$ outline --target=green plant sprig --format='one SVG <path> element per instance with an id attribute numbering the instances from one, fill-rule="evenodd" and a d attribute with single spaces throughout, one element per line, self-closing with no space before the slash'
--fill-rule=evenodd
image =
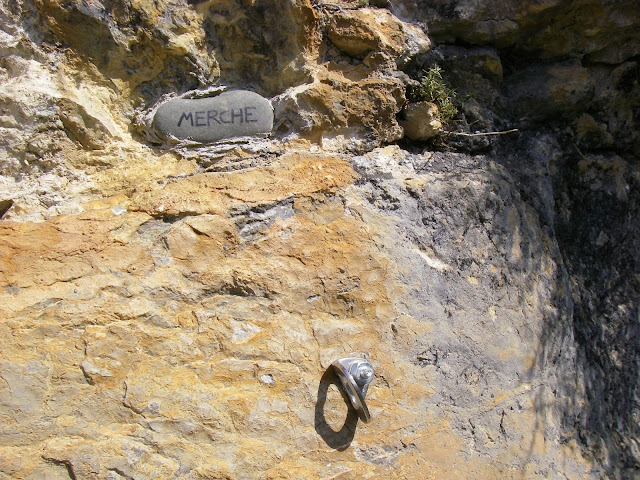
<path id="1" fill-rule="evenodd" d="M 440 118 L 443 123 L 447 123 L 458 111 L 454 104 L 456 96 L 455 90 L 447 86 L 442 77 L 442 70 L 439 66 L 435 65 L 424 71 L 424 75 L 420 80 L 420 86 L 415 93 L 415 101 L 428 101 L 436 104 L 440 112 Z"/>

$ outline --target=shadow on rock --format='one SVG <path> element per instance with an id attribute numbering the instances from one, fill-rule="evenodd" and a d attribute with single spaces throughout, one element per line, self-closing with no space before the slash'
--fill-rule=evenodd
<path id="1" fill-rule="evenodd" d="M 606 478 L 636 479 L 640 471 L 640 460 L 636 440 L 640 435 L 640 384 L 638 373 L 640 366 L 640 236 L 638 226 L 640 215 L 640 190 L 634 176 L 633 161 L 625 161 L 611 153 L 590 154 L 587 158 L 570 144 L 564 145 L 557 141 L 555 145 L 558 152 L 553 174 L 546 177 L 547 187 L 542 180 L 549 156 L 535 153 L 546 149 L 515 150 L 503 157 L 518 158 L 519 162 L 505 165 L 517 180 L 523 192 L 545 220 L 557 248 L 555 261 L 559 266 L 551 303 L 555 307 L 545 315 L 536 362 L 543 370 L 546 389 L 541 389 L 534 400 L 538 419 L 537 429 L 543 430 L 549 413 L 558 415 L 562 429 L 561 436 L 565 443 L 575 440 L 587 458 L 594 459 L 594 473 Z M 535 164 L 544 166 L 536 172 Z"/>
<path id="2" fill-rule="evenodd" d="M 315 413 L 315 429 L 329 447 L 339 451 L 344 451 L 351 445 L 356 431 L 358 420 L 358 416 L 355 410 L 351 406 L 348 398 L 342 389 L 339 380 L 331 367 L 325 371 L 319 383 Z M 325 413 L 328 401 L 330 407 L 335 401 L 335 397 L 328 400 L 330 385 L 335 385 L 340 393 L 344 402 L 347 406 L 348 412 L 343 425 L 338 431 L 334 430 L 327 420 Z"/>

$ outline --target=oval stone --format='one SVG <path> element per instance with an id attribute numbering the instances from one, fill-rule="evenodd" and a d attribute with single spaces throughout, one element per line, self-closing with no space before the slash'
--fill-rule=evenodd
<path id="1" fill-rule="evenodd" d="M 213 142 L 223 139 L 271 132 L 273 125 L 273 109 L 269 100 L 253 92 L 237 90 L 225 92 L 217 96 L 195 99 L 184 99 L 180 98 L 169 101 L 159 107 L 155 114 L 153 122 L 156 129 L 166 135 L 171 135 L 180 139 L 189 139 L 200 142 Z"/>

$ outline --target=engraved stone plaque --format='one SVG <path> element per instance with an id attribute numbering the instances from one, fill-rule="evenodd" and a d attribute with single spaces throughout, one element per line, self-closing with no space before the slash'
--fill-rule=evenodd
<path id="1" fill-rule="evenodd" d="M 180 139 L 189 139 L 200 142 L 212 142 L 224 139 L 272 132 L 273 124 L 273 110 L 270 101 L 254 92 L 238 90 L 225 92 L 217 96 L 194 99 L 186 99 L 180 98 L 169 101 L 159 107 L 155 114 L 153 122 L 156 129 L 165 135 L 171 135 Z"/>

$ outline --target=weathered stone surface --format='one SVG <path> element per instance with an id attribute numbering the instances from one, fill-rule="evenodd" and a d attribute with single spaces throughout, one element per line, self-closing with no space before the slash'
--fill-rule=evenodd
<path id="1" fill-rule="evenodd" d="M 418 59 L 411 72 L 415 77 L 435 63 L 442 67 L 446 81 L 458 92 L 463 111 L 468 98 L 478 100 L 481 109 L 474 108 L 480 115 L 471 114 L 457 120 L 456 125 L 461 132 L 470 133 L 521 128 L 543 120 L 567 122 L 586 113 L 607 126 L 607 131 L 598 135 L 602 140 L 611 136 L 617 150 L 637 154 L 640 149 L 640 138 L 637 117 L 629 110 L 639 103 L 640 87 L 630 79 L 635 78 L 636 60 L 640 42 L 638 38 L 639 10 L 632 0 L 616 2 L 615 6 L 602 0 L 584 0 L 532 2 L 416 1 L 394 1 L 391 9 L 400 19 L 426 22 L 436 47 Z M 453 146 L 469 151 L 486 150 L 498 137 L 458 137 L 452 137 Z M 625 70 L 625 91 L 619 88 L 618 75 Z"/>
<path id="2" fill-rule="evenodd" d="M 2 472 L 25 479 L 52 464 L 65 466 L 77 478 L 111 478 L 114 471 L 133 478 L 311 478 L 341 475 L 351 479 L 367 476 L 447 478 L 470 470 L 478 479 L 503 478 L 544 478 L 562 460 L 564 472 L 583 477 L 589 466 L 565 445 L 556 424 L 546 419 L 544 434 L 535 426 L 552 412 L 539 410 L 535 399 L 552 395 L 544 383 L 539 346 L 543 303 L 520 304 L 520 300 L 550 296 L 556 277 L 552 249 L 504 170 L 491 168 L 485 159 L 466 161 L 467 178 L 458 179 L 429 154 L 416 157 L 392 146 L 352 160 L 356 167 L 367 171 L 358 183 L 349 163 L 334 157 L 300 155 L 283 158 L 266 169 L 194 175 L 161 185 L 149 183 L 152 195 L 133 196 L 128 209 L 97 208 L 80 215 L 59 217 L 46 223 L 0 223 L 0 314 L 2 318 L 0 400 Z M 356 425 L 333 381 L 323 374 L 333 359 L 355 351 L 368 351 L 378 374 L 366 398 L 374 419 L 368 425 Z M 182 201 L 218 197 L 201 210 Z M 465 212 L 479 206 L 485 216 L 468 218 Z M 21 441 L 31 446 L 18 457 L 13 449 Z"/>
<path id="3" fill-rule="evenodd" d="M 412 25 L 400 21 L 387 10 L 363 8 L 354 10 L 346 10 L 333 13 L 329 18 L 328 37 L 331 42 L 342 51 L 348 55 L 365 59 L 364 63 L 370 66 L 379 61 L 372 56 L 365 58 L 374 52 L 378 56 L 387 56 L 401 65 L 414 56 L 429 51 L 430 41 L 423 31 Z"/>
<path id="4" fill-rule="evenodd" d="M 194 99 L 173 99 L 160 106 L 155 114 L 153 122 L 155 127 L 165 135 L 181 139 L 189 139 L 200 142 L 212 142 L 227 138 L 231 138 L 271 132 L 273 125 L 273 109 L 269 100 L 253 92 L 236 90 L 224 92 L 217 96 Z"/>
<path id="5" fill-rule="evenodd" d="M 396 117 L 405 101 L 404 86 L 401 80 L 396 78 L 367 76 L 361 69 L 350 69 L 344 72 L 338 71 L 324 72 L 318 75 L 318 81 L 286 92 L 275 100 L 275 111 L 278 118 L 327 150 L 361 150 L 374 147 L 381 141 L 392 142 L 402 137 L 402 130 L 397 121 Z"/>
<path id="6" fill-rule="evenodd" d="M 505 80 L 505 101 L 510 102 L 511 114 L 519 119 L 528 121 L 554 117 L 570 117 L 582 113 L 589 105 L 595 91 L 595 81 L 588 69 L 584 68 L 577 62 L 562 63 L 550 65 L 529 67 Z"/>
<path id="7" fill-rule="evenodd" d="M 413 140 L 420 141 L 425 141 L 430 139 L 442 132 L 442 125 L 440 118 L 438 107 L 434 104 L 430 102 L 413 102 L 408 105 L 404 111 L 405 119 L 401 124 L 407 137 Z"/>
<path id="8" fill-rule="evenodd" d="M 428 22 L 430 35 L 440 43 L 476 45 L 492 44 L 501 48 L 513 48 L 528 54 L 541 55 L 547 58 L 561 58 L 570 53 L 593 55 L 601 61 L 619 63 L 640 53 L 640 45 L 637 40 L 637 23 L 640 19 L 640 13 L 634 0 L 622 0 L 613 5 L 604 0 L 562 0 L 507 2 L 492 0 L 480 3 L 473 0 L 402 0 L 392 3 L 391 9 L 402 19 L 420 20 Z"/>
<path id="9" fill-rule="evenodd" d="M 200 32 L 205 38 L 205 44 L 220 66 L 220 75 L 225 84 L 254 86 L 266 96 L 271 97 L 287 89 L 310 81 L 317 66 L 322 36 L 320 32 L 317 6 L 310 0 L 273 1 L 261 0 L 250 2 L 234 0 L 222 2 L 193 2 L 202 22 Z M 187 11 L 192 9 L 179 2 Z"/>
<path id="10" fill-rule="evenodd" d="M 335 157 L 292 154 L 284 155 L 272 164 L 257 171 L 253 170 L 241 171 L 233 175 L 223 175 L 216 173 L 195 175 L 169 182 L 165 185 L 159 186 L 155 181 L 143 183 L 131 197 L 131 208 L 157 216 L 176 217 L 188 212 L 195 214 L 204 214 L 209 213 L 222 214 L 230 209 L 263 204 L 274 204 L 285 201 L 293 195 L 300 194 L 308 195 L 316 191 L 329 191 L 352 182 L 356 176 L 348 163 Z"/>
<path id="11" fill-rule="evenodd" d="M 328 34 L 329 39 L 341 50 L 349 55 L 363 58 L 369 53 L 377 49 L 385 43 L 388 45 L 402 44 L 400 22 L 396 23 L 383 33 L 373 20 L 375 11 L 365 13 L 364 9 L 349 11 L 339 12 L 331 16 Z M 384 36 L 389 37 L 390 42 L 384 42 Z"/>
<path id="12" fill-rule="evenodd" d="M 369 4 L 393 9 L 394 15 L 353 0 L 317 1 L 21 0 L 0 3 L 0 210 L 7 208 L 0 221 L 0 479 L 361 479 L 636 479 L 639 471 L 640 399 L 638 392 L 640 259 L 639 88 L 637 52 L 638 11 L 634 2 L 585 0 L 563 2 L 377 1 Z M 194 148 L 188 157 L 147 142 L 148 114 L 166 93 L 202 90 L 221 83 L 275 97 L 276 113 L 272 138 Z M 441 136 L 435 152 L 404 138 L 398 120 L 406 103 L 405 88 L 435 63 L 442 67 L 446 81 L 458 91 L 459 113 L 448 128 L 480 136 Z M 369 352 L 377 374 L 367 396 L 373 422 L 359 424 L 326 368 L 335 358 L 359 352 Z M 427 46 L 426 32 L 453 44 Z M 216 148 L 227 149 L 218 161 L 203 156 Z M 350 52 L 350 42 L 365 44 L 365 51 Z M 517 132 L 486 136 L 481 133 L 509 129 Z"/>
<path id="13" fill-rule="evenodd" d="M 248 88 L 266 97 L 279 96 L 279 103 L 286 105 L 276 120 L 274 133 L 290 142 L 303 138 L 337 151 L 351 146 L 361 150 L 399 139 L 402 133 L 395 117 L 402 107 L 404 87 L 396 69 L 430 47 L 428 39 L 420 27 L 402 22 L 384 10 L 364 9 L 362 20 L 374 32 L 381 28 L 377 45 L 370 53 L 366 64 L 345 65 L 345 55 L 332 47 L 323 26 L 331 15 L 331 7 L 313 6 L 309 0 L 263 4 L 234 1 L 215 5 L 205 2 L 156 2 L 145 0 L 132 3 L 95 1 L 89 6 L 79 0 L 64 2 L 41 0 L 32 3 L 15 2 L 0 6 L 8 35 L 0 39 L 7 52 L 1 71 L 0 101 L 3 109 L 0 121 L 0 188 L 15 202 L 4 218 L 15 216 L 35 219 L 80 211 L 82 202 L 95 198 L 94 174 L 120 179 L 122 186 L 149 166 L 148 174 L 154 176 L 160 172 L 153 164 L 156 152 L 139 139 L 149 132 L 146 113 L 167 93 L 205 89 L 215 82 Z M 344 77 L 336 84 L 340 100 L 333 101 L 330 76 Z M 299 90 L 314 90 L 308 101 L 296 98 Z M 181 160 L 168 153 L 162 160 L 176 166 Z M 182 164 L 174 173 L 181 174 L 192 168 Z"/>

